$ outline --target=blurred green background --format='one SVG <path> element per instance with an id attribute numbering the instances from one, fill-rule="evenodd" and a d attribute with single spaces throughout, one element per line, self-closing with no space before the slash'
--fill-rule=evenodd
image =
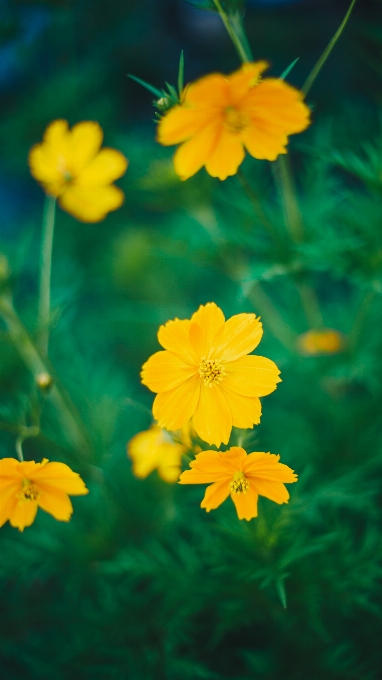
<path id="1" fill-rule="evenodd" d="M 48 399 L 44 408 L 41 435 L 24 443 L 25 458 L 63 460 L 83 476 L 92 493 L 75 501 L 71 523 L 60 523 L 40 511 L 33 526 L 20 533 L 7 524 L 0 531 L 1 616 L 0 675 L 5 680 L 91 680 L 281 680 L 379 680 L 381 672 L 382 564 L 381 530 L 382 518 L 381 377 L 382 361 L 382 154 L 381 107 L 382 3 L 378 0 L 359 0 L 345 32 L 309 94 L 314 123 L 306 133 L 292 138 L 290 155 L 305 236 L 297 245 L 287 236 L 277 168 L 247 157 L 243 169 L 261 205 L 257 212 L 235 176 L 222 184 L 202 171 L 184 184 L 173 174 L 172 151 L 156 144 L 150 94 L 126 76 L 131 73 L 159 87 L 176 82 L 180 50 L 184 49 L 186 82 L 214 70 L 228 73 L 240 65 L 219 18 L 182 0 L 0 0 L 0 248 L 9 260 L 15 305 L 32 336 L 35 331 L 38 270 L 43 193 L 28 173 L 27 154 L 52 119 L 97 120 L 104 129 L 106 145 L 120 149 L 131 161 L 126 174 L 118 183 L 127 195 L 124 206 L 97 225 L 83 224 L 58 210 L 53 257 L 51 359 L 65 388 L 69 391 L 90 433 L 92 456 L 72 449 Z M 299 473 L 300 482 L 290 487 L 291 503 L 282 507 L 260 498 L 258 519 L 240 523 L 230 501 L 209 515 L 199 508 L 204 489 L 165 484 L 153 473 L 146 481 L 133 478 L 125 451 L 127 440 L 151 423 L 152 394 L 139 383 L 140 366 L 157 347 L 157 326 L 173 317 L 187 318 L 202 304 L 213 299 L 228 316 L 242 312 L 261 313 L 265 333 L 258 352 L 278 363 L 284 382 L 264 401 L 262 423 L 245 437 L 247 450 L 272 451 Z M 281 1 L 248 2 L 245 24 L 256 59 L 267 58 L 276 77 L 298 56 L 288 80 L 299 88 L 341 21 L 349 3 L 332 0 Z M 0 338 L 0 456 L 15 456 L 15 439 L 19 426 L 30 423 L 37 390 L 2 327 Z M 301 356 L 295 338 L 314 324 L 311 290 L 317 295 L 324 324 L 345 334 L 344 352 L 331 356 Z M 275 235 L 272 241 L 263 224 L 271 223 Z"/>

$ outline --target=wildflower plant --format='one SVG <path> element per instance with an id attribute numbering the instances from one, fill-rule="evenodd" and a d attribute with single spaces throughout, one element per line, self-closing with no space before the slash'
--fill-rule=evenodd
<path id="1" fill-rule="evenodd" d="M 32 217 L 17 233 L 15 250 L 4 237 L 0 259 L 0 376 L 2 383 L 0 410 L 0 576 L 4 600 L 0 646 L 0 673 L 10 680 L 42 680 L 54 676 L 105 679 L 197 678 L 317 680 L 379 680 L 382 657 L 379 641 L 382 612 L 381 487 L 381 304 L 382 278 L 381 139 L 375 107 L 365 101 L 369 79 L 363 81 L 362 102 L 340 103 L 342 91 L 328 105 L 331 57 L 350 20 L 357 34 L 352 1 L 327 47 L 321 32 L 322 55 L 295 55 L 299 28 L 281 56 L 265 30 L 260 43 L 258 22 L 247 22 L 243 0 L 190 0 L 189 16 L 221 21 L 233 46 L 219 53 L 220 33 L 205 60 L 197 42 L 198 60 L 186 46 L 166 77 L 174 42 L 161 40 L 159 64 L 148 62 L 149 39 L 115 53 L 130 55 L 117 95 L 108 81 L 115 59 L 109 46 L 125 41 L 126 24 L 133 32 L 166 3 L 121 3 L 111 0 L 109 22 L 115 21 L 113 40 L 95 40 L 75 78 L 56 72 L 47 97 L 37 83 L 35 99 L 0 132 L 0 146 L 9 151 L 11 169 L 19 163 L 14 140 L 24 140 L 23 165 L 33 200 L 31 214 L 41 200 L 42 228 L 31 228 Z M 130 126 L 125 118 L 124 82 L 134 98 L 142 84 L 154 98 L 155 120 Z M 84 0 L 80 8 L 48 8 L 66 26 L 65 45 L 70 43 L 69 14 L 98 11 L 105 18 L 102 0 Z M 139 49 L 145 50 L 144 68 L 158 79 L 153 86 L 136 74 L 126 81 Z M 130 106 L 141 115 L 149 100 Z M 352 46 L 352 60 L 363 53 Z"/>

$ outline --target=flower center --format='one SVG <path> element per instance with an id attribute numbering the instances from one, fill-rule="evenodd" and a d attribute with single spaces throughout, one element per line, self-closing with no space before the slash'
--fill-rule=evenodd
<path id="1" fill-rule="evenodd" d="M 230 489 L 232 493 L 240 494 L 241 493 L 246 493 L 250 485 L 243 472 L 235 472 L 233 479 L 230 483 Z"/>
<path id="2" fill-rule="evenodd" d="M 18 493 L 18 498 L 23 501 L 36 501 L 40 495 L 37 486 L 33 484 L 30 480 L 26 479 L 22 479 L 22 490 Z"/>
<path id="3" fill-rule="evenodd" d="M 225 373 L 223 366 L 219 361 L 215 360 L 207 360 L 202 356 L 202 360 L 198 370 L 202 380 L 203 380 L 205 386 L 211 387 L 217 384 L 222 380 Z"/>
<path id="4" fill-rule="evenodd" d="M 232 107 L 227 107 L 225 110 L 225 122 L 229 130 L 230 131 L 236 133 L 242 132 L 248 125 L 249 121 L 248 116 Z"/>

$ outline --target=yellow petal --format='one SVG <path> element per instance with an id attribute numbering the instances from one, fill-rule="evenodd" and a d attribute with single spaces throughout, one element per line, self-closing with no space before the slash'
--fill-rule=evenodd
<path id="1" fill-rule="evenodd" d="M 19 474 L 18 470 L 20 465 L 19 461 L 14 458 L 2 458 L 0 461 L 0 483 L 4 478 L 19 479 Z"/>
<path id="2" fill-rule="evenodd" d="M 157 135 L 157 141 L 163 145 L 171 145 L 186 141 L 198 133 L 212 121 L 214 115 L 207 109 L 202 110 L 193 108 L 189 108 L 185 106 L 175 106 L 158 122 Z"/>
<path id="3" fill-rule="evenodd" d="M 248 355 L 231 362 L 225 363 L 224 368 L 227 374 L 224 378 L 224 386 L 235 392 L 244 396 L 253 397 L 266 396 L 275 390 L 277 383 L 281 382 L 279 377 L 280 372 L 274 362 L 264 357 L 253 355 Z"/>
<path id="4" fill-rule="evenodd" d="M 73 507 L 68 495 L 62 491 L 56 490 L 42 490 L 38 500 L 38 504 L 41 509 L 50 514 L 58 521 L 69 521 L 73 511 Z"/>
<path id="5" fill-rule="evenodd" d="M 104 186 L 110 184 L 114 181 L 122 176 L 127 170 L 128 162 L 124 155 L 118 151 L 110 148 L 103 148 L 97 155 L 80 173 L 76 179 L 76 184 L 80 186 L 97 187 Z"/>
<path id="6" fill-rule="evenodd" d="M 247 314 L 243 313 L 234 316 L 227 320 L 215 338 L 211 358 L 228 362 L 232 362 L 244 355 L 248 354 L 256 348 L 260 341 L 262 336 L 262 325 L 258 318 L 253 314 Z"/>
<path id="7" fill-rule="evenodd" d="M 254 488 L 259 495 L 266 497 L 271 500 L 279 504 L 287 503 L 289 499 L 289 493 L 283 483 L 279 482 L 271 481 L 264 479 L 254 478 L 250 478 L 250 483 Z"/>
<path id="8" fill-rule="evenodd" d="M 183 181 L 194 175 L 203 167 L 217 144 L 223 127 L 219 121 L 213 120 L 193 137 L 182 144 L 177 150 L 174 156 L 174 163 L 175 171 Z"/>
<path id="9" fill-rule="evenodd" d="M 258 511 L 257 505 L 258 501 L 258 495 L 251 484 L 246 493 L 231 493 L 231 497 L 235 505 L 239 519 L 244 519 L 248 521 L 255 517 L 257 517 Z"/>
<path id="10" fill-rule="evenodd" d="M 158 473 L 162 480 L 169 483 L 173 483 L 178 481 L 181 470 L 180 466 L 168 466 L 160 465 L 158 468 Z"/>
<path id="11" fill-rule="evenodd" d="M 73 126 L 69 134 L 70 135 L 68 157 L 68 166 L 70 171 L 75 177 L 94 159 L 98 152 L 102 143 L 103 137 L 103 132 L 99 124 L 93 121 L 84 121 Z"/>
<path id="12" fill-rule="evenodd" d="M 201 451 L 197 456 L 190 464 L 192 469 L 181 474 L 180 483 L 184 484 L 205 483 L 211 483 L 223 479 L 229 480 L 232 476 L 232 469 L 221 460 L 219 452 L 210 450 L 206 451 Z"/>
<path id="13" fill-rule="evenodd" d="M 49 124 L 44 133 L 43 142 L 47 144 L 61 152 L 67 148 L 68 139 L 67 135 L 69 127 L 67 121 L 62 119 L 58 119 Z"/>
<path id="14" fill-rule="evenodd" d="M 175 319 L 168 322 L 160 327 L 158 333 L 158 341 L 164 348 L 183 357 L 186 363 L 188 363 L 199 366 L 200 359 L 195 352 L 191 344 L 189 335 L 190 331 L 191 321 Z"/>
<path id="15" fill-rule="evenodd" d="M 218 452 L 219 459 L 224 466 L 230 468 L 232 472 L 238 471 L 242 471 L 242 465 L 246 459 L 247 455 L 244 449 L 240 447 L 231 447 L 228 451 L 224 452 Z"/>
<path id="16" fill-rule="evenodd" d="M 209 387 L 202 385 L 200 393 L 200 398 L 193 419 L 193 423 L 195 430 L 200 438 L 209 443 L 218 446 L 222 443 L 228 443 L 232 428 L 232 416 L 230 408 L 226 398 L 218 386 Z"/>
<path id="17" fill-rule="evenodd" d="M 9 519 L 14 510 L 14 508 L 17 502 L 17 494 L 20 490 L 20 484 L 16 483 L 9 483 L 8 485 L 1 488 L 0 493 L 0 528 Z"/>
<path id="18" fill-rule="evenodd" d="M 261 129 L 259 120 L 256 123 L 248 127 L 241 137 L 244 145 L 248 152 L 256 159 L 274 161 L 281 154 L 287 153 L 286 148 L 288 141 L 288 137 L 284 134 L 275 135 L 270 133 L 268 129 Z M 265 123 L 264 127 L 269 128 Z"/>
<path id="19" fill-rule="evenodd" d="M 200 380 L 199 375 L 190 378 L 176 388 L 167 392 L 162 392 L 157 395 L 154 401 L 153 408 L 153 414 L 159 425 L 169 430 L 175 430 L 181 428 L 193 415 L 198 404 L 200 391 Z"/>
<path id="20" fill-rule="evenodd" d="M 108 212 L 118 209 L 122 204 L 124 200 L 124 194 L 119 188 L 113 185 L 100 187 L 83 187 L 73 184 L 65 186 L 58 200 L 62 208 L 79 220 L 85 222 L 98 222 L 105 218 Z"/>
<path id="21" fill-rule="evenodd" d="M 204 356 L 208 359 L 211 346 L 216 335 L 224 324 L 225 318 L 223 312 L 214 302 L 200 306 L 197 312 L 192 315 L 190 329 L 190 339 L 192 344 L 199 359 Z"/>
<path id="22" fill-rule="evenodd" d="M 215 73 L 203 77 L 186 87 L 183 96 L 185 104 L 190 105 L 196 108 L 212 110 L 212 115 L 216 117 L 216 112 L 223 109 L 229 105 L 229 87 L 227 78 L 221 74 Z"/>
<path id="23" fill-rule="evenodd" d="M 225 387 L 225 381 L 219 384 L 219 387 L 227 399 L 232 415 L 232 424 L 234 427 L 245 428 L 253 428 L 253 425 L 260 423 L 261 413 L 261 403 L 258 397 L 245 397 L 234 392 Z"/>
<path id="24" fill-rule="evenodd" d="M 256 87 L 259 81 L 259 78 L 264 71 L 270 66 L 266 61 L 257 61 L 259 62 L 247 63 L 245 64 L 239 69 L 227 77 L 229 89 L 229 98 L 231 105 L 236 106 L 240 105 L 247 96 L 249 91 Z"/>
<path id="25" fill-rule="evenodd" d="M 65 183 L 62 164 L 60 166 L 60 160 L 56 153 L 52 153 L 52 150 L 45 144 L 38 144 L 31 149 L 28 157 L 28 161 L 31 174 L 37 181 L 43 184 L 47 192 L 51 195 L 57 196 Z"/>
<path id="26" fill-rule="evenodd" d="M 212 177 L 216 177 L 223 181 L 229 176 L 235 175 L 239 166 L 244 159 L 245 154 L 242 142 L 238 134 L 232 133 L 227 130 L 223 130 L 214 148 L 211 152 L 205 164 L 206 170 Z"/>
<path id="27" fill-rule="evenodd" d="M 147 362 L 143 365 L 141 375 L 142 384 L 146 385 L 152 392 L 167 392 L 177 387 L 194 375 L 199 375 L 195 366 L 184 363 L 183 358 L 168 351 L 159 351 L 150 357 Z"/>
<path id="28" fill-rule="evenodd" d="M 244 464 L 243 465 L 243 472 L 250 478 L 258 478 L 287 483 L 292 483 L 297 481 L 297 476 L 292 469 L 288 466 L 279 462 L 279 456 L 273 454 L 262 452 L 253 452 L 248 455 Z"/>
<path id="29" fill-rule="evenodd" d="M 212 483 L 216 481 L 226 480 L 227 485 L 232 477 L 231 473 L 227 474 L 226 472 L 219 474 L 212 472 L 203 472 L 195 469 L 185 471 L 180 475 L 179 484 L 202 484 L 206 483 L 208 484 Z"/>
<path id="30" fill-rule="evenodd" d="M 206 509 L 207 512 L 217 508 L 219 506 L 226 500 L 230 493 L 229 482 L 226 480 L 222 480 L 214 483 L 206 489 L 205 495 L 201 503 L 201 507 Z"/>
<path id="31" fill-rule="evenodd" d="M 310 123 L 310 110 L 306 104 L 302 101 L 302 93 L 281 80 L 269 78 L 261 82 L 258 87 L 254 88 L 249 94 L 245 104 L 245 111 L 249 113 L 256 121 L 258 118 L 268 122 L 270 126 L 274 125 L 281 131 L 288 135 L 300 132 L 307 128 Z"/>
<path id="32" fill-rule="evenodd" d="M 84 495 L 89 492 L 79 474 L 72 471 L 70 467 L 63 463 L 59 462 L 50 462 L 35 470 L 30 477 L 31 481 L 37 484 L 39 488 L 52 492 L 56 490 L 73 495 Z"/>
<path id="33" fill-rule="evenodd" d="M 25 527 L 30 526 L 33 522 L 36 516 L 38 507 L 37 501 L 23 501 L 19 500 L 14 506 L 9 518 L 10 523 L 13 527 L 17 527 L 21 531 L 23 531 Z"/>

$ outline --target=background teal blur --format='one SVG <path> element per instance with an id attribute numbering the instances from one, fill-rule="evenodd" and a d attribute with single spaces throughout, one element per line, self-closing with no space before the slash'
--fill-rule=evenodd
<path id="1" fill-rule="evenodd" d="M 288 237 L 273 165 L 247 158 L 243 167 L 277 236 L 275 246 L 235 176 L 222 184 L 202 171 L 184 184 L 173 174 L 172 150 L 156 145 L 151 94 L 126 77 L 131 73 L 159 87 L 176 82 L 180 50 L 184 49 L 186 82 L 213 70 L 229 72 L 240 65 L 218 17 L 181 0 L 0 0 L 0 247 L 9 259 L 15 304 L 31 334 L 35 333 L 40 235 L 44 193 L 29 175 L 26 156 L 52 119 L 97 120 L 104 129 L 106 145 L 120 149 L 131 162 L 119 184 L 127 195 L 124 206 L 97 225 L 83 224 L 58 209 L 53 257 L 51 359 L 88 428 L 94 452 L 91 460 L 71 448 L 49 400 L 44 408 L 41 435 L 24 443 L 25 458 L 62 460 L 82 475 L 92 493 L 75 501 L 71 523 L 60 523 L 40 510 L 33 526 L 20 533 L 7 524 L 0 531 L 0 674 L 3 680 L 281 680 L 380 680 L 382 664 L 382 492 L 382 339 L 382 125 L 382 3 L 378 0 L 359 0 L 345 32 L 308 96 L 314 125 L 291 140 L 291 157 L 306 239 L 296 246 Z M 259 351 L 279 364 L 283 380 L 276 392 L 264 399 L 262 423 L 244 439 L 247 450 L 272 451 L 300 474 L 289 504 L 282 507 L 260 498 L 258 520 L 238 521 L 231 501 L 209 515 L 199 508 L 204 489 L 164 484 L 154 472 L 146 481 L 133 478 L 125 451 L 127 440 L 151 423 L 152 394 L 138 381 L 141 364 L 157 349 L 157 326 L 173 317 L 188 318 L 200 304 L 214 300 L 228 316 L 242 312 L 261 313 L 265 333 Z M 261 1 L 248 3 L 245 23 L 256 60 L 267 58 L 276 77 L 297 57 L 300 59 L 287 80 L 299 88 L 343 18 L 348 4 L 339 0 Z M 37 390 L 7 337 L 3 326 L 0 337 L 0 456 L 15 456 L 15 438 L 20 425 L 29 423 Z M 306 357 L 298 353 L 295 338 L 310 327 L 296 285 L 316 290 L 325 324 L 345 334 L 345 351 L 334 356 Z"/>

